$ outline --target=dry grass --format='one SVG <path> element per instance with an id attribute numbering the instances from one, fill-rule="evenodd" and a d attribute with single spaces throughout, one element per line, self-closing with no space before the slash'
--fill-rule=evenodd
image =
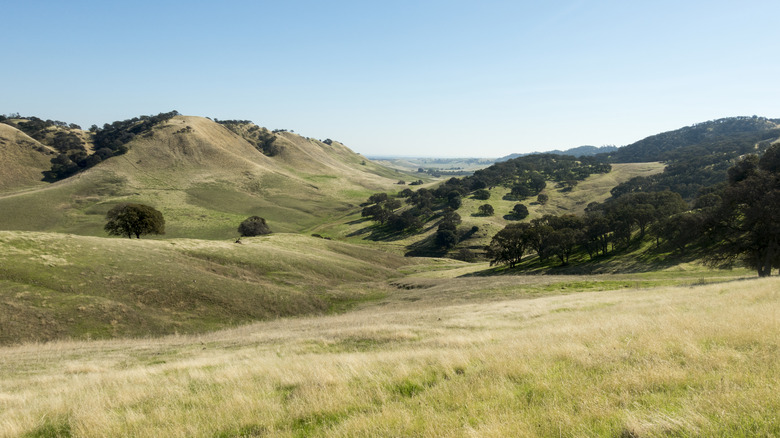
<path id="1" fill-rule="evenodd" d="M 54 154 L 53 150 L 33 139 L 17 129 L 6 124 L 0 122 L 0 163 L 2 163 L 2 171 L 0 175 L 0 193 L 21 190 L 46 185 L 42 180 L 43 176 L 42 172 L 51 168 L 50 161 Z"/>
<path id="2" fill-rule="evenodd" d="M 280 320 L 202 336 L 125 341 L 65 342 L 0 349 L 0 435 L 8 436 L 142 436 L 730 436 L 775 436 L 780 433 L 780 361 L 780 280 L 762 279 L 714 285 L 592 292 L 452 304 L 442 300 L 426 300 L 427 289 L 417 289 L 384 304 L 344 315 Z M 462 288 L 490 293 L 488 284 L 464 283 Z"/>

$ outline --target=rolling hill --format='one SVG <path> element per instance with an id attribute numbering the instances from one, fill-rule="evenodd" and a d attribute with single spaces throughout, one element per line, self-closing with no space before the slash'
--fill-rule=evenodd
<path id="1" fill-rule="evenodd" d="M 155 206 L 166 216 L 168 237 L 235 238 L 237 224 L 251 214 L 265 217 L 274 231 L 301 231 L 342 216 L 353 209 L 372 192 L 389 189 L 400 179 L 411 179 L 408 175 L 374 164 L 337 142 L 324 143 L 288 132 L 273 133 L 279 154 L 266 156 L 241 135 L 207 118 L 176 116 L 134 136 L 127 146 L 127 153 L 112 157 L 76 175 L 49 185 L 41 185 L 31 175 L 43 169 L 43 159 L 25 166 L 27 178 L 8 177 L 17 186 L 25 183 L 38 187 L 33 191 L 7 192 L 0 197 L 0 228 L 11 230 L 52 231 L 103 236 L 104 213 L 118 202 L 140 202 Z M 5 137 L 14 140 L 9 150 L 22 150 L 25 141 L 24 134 L 4 124 Z"/>
<path id="2" fill-rule="evenodd" d="M 285 234 L 243 239 L 241 244 L 191 239 L 143 240 L 116 239 L 53 233 L 0 231 L 0 345 L 68 338 L 90 339 L 116 337 L 132 337 L 206 331 L 252 321 L 341 310 L 355 303 L 383 295 L 386 280 L 401 276 L 397 269 L 414 261 L 380 251 L 308 236 Z"/>
<path id="3" fill-rule="evenodd" d="M 54 150 L 40 143 L 21 131 L 7 124 L 0 123 L 0 163 L 2 167 L 0 174 L 0 194 L 35 187 L 46 185 L 42 180 L 44 171 L 49 169 L 51 158 L 56 154 Z"/>

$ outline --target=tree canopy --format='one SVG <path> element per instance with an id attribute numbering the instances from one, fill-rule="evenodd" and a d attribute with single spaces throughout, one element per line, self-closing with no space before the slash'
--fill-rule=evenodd
<path id="1" fill-rule="evenodd" d="M 709 232 L 715 242 L 713 250 L 708 253 L 708 259 L 713 262 L 728 261 L 740 259 L 756 270 L 759 276 L 769 276 L 773 267 L 780 267 L 780 144 L 773 144 L 760 159 L 755 155 L 748 155 L 728 171 L 728 185 L 722 193 L 720 206 L 712 210 Z"/>
<path id="2" fill-rule="evenodd" d="M 107 222 L 104 228 L 106 232 L 110 235 L 126 236 L 131 239 L 134 234 L 139 239 L 141 235 L 150 234 L 164 234 L 165 222 L 162 213 L 152 207 L 142 204 L 123 203 L 117 205 L 110 210 L 106 215 Z"/>
<path id="3" fill-rule="evenodd" d="M 271 232 L 270 228 L 264 218 L 257 216 L 251 216 L 243 221 L 238 227 L 238 231 L 242 237 L 249 237 L 261 235 L 270 234 Z"/>

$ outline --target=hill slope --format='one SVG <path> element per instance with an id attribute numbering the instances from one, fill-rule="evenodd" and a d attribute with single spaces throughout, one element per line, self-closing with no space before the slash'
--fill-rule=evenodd
<path id="1" fill-rule="evenodd" d="M 16 128 L 0 122 L 0 165 L 2 165 L 2 172 L 0 172 L 0 193 L 13 191 L 26 188 L 45 185 L 42 181 L 43 171 L 50 169 L 50 161 L 54 154 L 53 150 L 35 140 Z"/>
<path id="2" fill-rule="evenodd" d="M 634 191 L 655 191 L 670 190 L 678 193 L 686 199 L 692 201 L 707 191 L 710 187 L 726 181 L 727 169 L 735 164 L 743 155 L 761 153 L 773 143 L 780 141 L 780 120 L 755 117 L 733 117 L 706 122 L 651 136 L 602 157 L 614 162 L 643 162 L 648 160 L 662 161 L 668 165 L 663 173 L 648 179 L 639 179 L 627 182 L 616 189 L 616 193 L 626 193 Z"/>
<path id="3" fill-rule="evenodd" d="M 727 142 L 746 136 L 774 131 L 780 129 L 780 120 L 754 116 L 752 117 L 733 117 L 704 122 L 674 130 L 650 136 L 634 143 L 619 148 L 615 151 L 608 154 L 610 159 L 615 162 L 634 162 L 665 161 L 671 158 L 676 150 L 700 145 Z M 780 133 L 776 132 L 773 136 L 777 137 Z"/>
<path id="4" fill-rule="evenodd" d="M 392 187 L 404 174 L 371 163 L 339 143 L 327 144 L 286 132 L 276 133 L 276 143 L 282 152 L 272 157 L 266 156 L 240 135 L 209 119 L 198 117 L 176 116 L 133 138 L 125 154 L 109 158 L 97 165 L 71 177 L 35 191 L 0 196 L 0 227 L 11 230 L 58 231 L 101 236 L 105 212 L 118 202 L 140 202 L 154 206 L 165 214 L 168 235 L 174 237 L 235 238 L 237 224 L 251 214 L 267 218 L 273 231 L 301 231 L 341 216 L 351 210 L 371 193 Z"/>
<path id="5" fill-rule="evenodd" d="M 176 239 L 163 241 L 116 239 L 60 234 L 0 231 L 0 344 L 50 340 L 67 337 L 92 338 L 170 334 L 177 332 L 201 332 L 249 321 L 286 316 L 327 312 L 380 293 L 371 283 L 399 276 L 395 269 L 411 261 L 382 252 L 312 237 L 284 234 L 244 239 L 244 243 Z"/>

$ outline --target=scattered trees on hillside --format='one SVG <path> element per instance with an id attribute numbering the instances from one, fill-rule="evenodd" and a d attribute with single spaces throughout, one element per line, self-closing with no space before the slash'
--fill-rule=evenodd
<path id="1" fill-rule="evenodd" d="M 107 212 L 106 216 L 107 222 L 104 228 L 106 232 L 110 235 L 126 236 L 131 239 L 134 234 L 139 240 L 141 235 L 150 234 L 164 234 L 165 222 L 162 213 L 150 206 L 142 204 L 125 203 L 117 205 Z"/>
<path id="2" fill-rule="evenodd" d="M 252 216 L 242 221 L 238 228 L 238 231 L 241 237 L 249 237 L 261 235 L 270 234 L 271 232 L 270 228 L 264 218 L 257 216 Z"/>
<path id="3" fill-rule="evenodd" d="M 645 191 L 671 191 L 679 193 L 683 198 L 690 201 L 703 194 L 709 187 L 726 182 L 728 169 L 742 156 L 766 150 L 774 140 L 780 137 L 780 129 L 774 128 L 776 121 L 754 117 L 738 117 L 707 122 L 678 130 L 651 136 L 634 144 L 621 148 L 615 153 L 611 154 L 611 158 L 618 162 L 664 161 L 667 165 L 662 173 L 646 177 L 636 177 L 613 188 L 612 193 L 614 198 L 626 193 Z"/>
<path id="4" fill-rule="evenodd" d="M 88 154 L 85 144 L 81 138 L 72 132 L 60 131 L 54 134 L 53 139 L 49 142 L 51 146 L 61 152 L 51 160 L 52 166 L 50 170 L 44 172 L 45 180 L 50 181 L 56 181 L 70 176 L 78 172 L 94 166 L 107 158 L 126 153 L 128 149 L 126 145 L 138 135 L 148 134 L 153 126 L 179 114 L 176 110 L 166 113 L 161 113 L 155 116 L 142 116 L 131 119 L 106 124 L 100 129 L 93 125 L 90 129 L 95 149 L 94 154 Z M 42 139 L 45 135 L 45 128 L 52 126 L 68 127 L 70 129 L 80 129 L 76 124 L 67 125 L 63 122 L 42 121 L 36 118 L 32 118 L 29 122 L 19 123 Z"/>

